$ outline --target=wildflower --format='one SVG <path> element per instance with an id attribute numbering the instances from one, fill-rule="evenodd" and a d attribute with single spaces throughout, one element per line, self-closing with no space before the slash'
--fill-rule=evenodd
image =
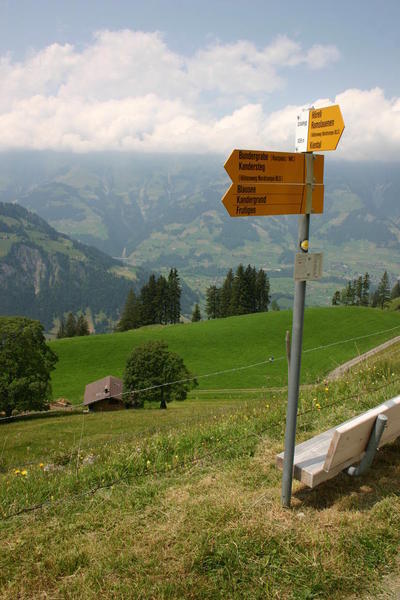
<path id="1" fill-rule="evenodd" d="M 147 468 L 149 468 L 151 465 L 150 459 L 149 461 L 148 459 L 146 464 Z"/>
<path id="2" fill-rule="evenodd" d="M 316 403 L 315 406 L 319 411 L 321 409 L 321 405 L 318 403 Z"/>
<path id="3" fill-rule="evenodd" d="M 266 404 L 266 408 L 269 409 L 270 407 L 270 405 L 268 404 Z"/>
<path id="4" fill-rule="evenodd" d="M 21 471 L 21 475 L 24 476 L 28 475 L 27 474 L 27 472 L 25 469 Z"/>
<path id="5" fill-rule="evenodd" d="M 39 465 L 39 468 L 42 468 L 40 469 L 44 468 L 44 463 L 41 462 Z"/>
<path id="6" fill-rule="evenodd" d="M 15 469 L 14 471 L 15 475 L 18 475 L 22 472 L 18 469 Z"/>
<path id="7" fill-rule="evenodd" d="M 328 392 L 329 390 L 329 388 L 327 387 L 325 387 L 325 392 Z"/>

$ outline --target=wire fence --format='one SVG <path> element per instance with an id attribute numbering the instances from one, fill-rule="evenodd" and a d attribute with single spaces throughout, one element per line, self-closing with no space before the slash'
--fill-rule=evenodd
<path id="1" fill-rule="evenodd" d="M 223 451 L 232 448 L 234 441 L 246 441 L 255 436 L 261 438 L 265 434 L 278 428 L 283 429 L 285 425 L 285 419 L 281 419 L 277 421 L 270 421 L 256 431 L 252 431 L 244 434 L 242 432 L 233 440 L 232 431 L 219 435 L 219 441 L 229 439 L 226 444 L 220 444 L 213 449 L 196 456 L 184 464 L 178 463 L 171 466 L 168 472 L 169 475 L 176 471 L 187 472 L 197 465 Z M 85 497 L 93 495 L 97 492 L 104 489 L 109 489 L 117 485 L 123 484 L 130 484 L 132 479 L 146 476 L 145 472 L 136 476 L 130 473 L 127 468 L 127 473 L 107 482 L 102 482 L 84 491 L 57 499 L 47 498 L 42 502 L 23 508 L 3 517 L 1 520 L 6 521 L 24 514 L 30 513 L 47 508 L 52 508 L 58 505 L 77 501 Z M 354 394 L 338 398 L 338 399 L 319 407 L 318 409 L 314 406 L 298 412 L 297 417 L 299 418 L 311 413 L 323 411 L 357 398 L 364 398 L 369 394 L 374 394 L 384 389 L 388 389 L 395 384 L 400 382 L 400 377 L 396 377 L 381 385 L 363 389 Z M 157 476 L 166 475 L 166 470 L 151 470 L 147 475 Z M 361 402 L 360 407 L 368 406 L 368 402 Z M 302 423 L 302 428 L 312 425 L 312 422 L 306 424 Z"/>
<path id="2" fill-rule="evenodd" d="M 248 365 L 213 372 L 191 378 L 187 378 L 182 380 L 178 380 L 135 390 L 135 393 L 143 392 L 161 387 L 195 379 L 204 378 L 247 369 L 253 368 L 257 366 L 271 364 L 282 360 L 286 360 L 286 356 L 281 356 L 275 359 L 271 356 L 269 359 Z M 338 345 L 356 341 L 385 333 L 391 332 L 400 328 L 400 325 L 392 328 L 338 341 L 303 350 L 304 353 L 308 353 L 318 351 Z M 38 462 L 33 460 L 11 465 L 7 465 L 7 471 L 18 468 L 34 465 Z M 117 439 L 120 440 L 128 438 L 133 436 L 127 434 L 122 434 L 119 436 L 114 436 L 113 440 Z M 254 388 L 252 391 L 266 392 L 269 388 Z M 41 417 L 48 414 L 48 412 L 52 413 L 55 411 L 46 411 L 39 413 L 34 413 Z M 249 390 L 243 390 L 239 389 L 229 390 L 231 392 L 245 392 Z M 144 428 L 142 433 L 152 433 L 148 428 Z M 5 441 L 2 452 L 0 455 L 0 467 L 5 444 Z M 308 385 L 313 386 L 318 385 L 319 381 Z M 394 356 L 400 353 L 400 350 L 391 354 Z M 137 437 L 141 432 L 136 431 L 134 435 Z M 83 406 L 83 404 L 75 405 L 74 408 Z M 18 420 L 18 415 L 13 418 Z M 72 414 L 69 410 L 67 414 Z M 10 418 L 0 420 L 9 420 Z M 273 391 L 277 391 L 276 387 Z"/>

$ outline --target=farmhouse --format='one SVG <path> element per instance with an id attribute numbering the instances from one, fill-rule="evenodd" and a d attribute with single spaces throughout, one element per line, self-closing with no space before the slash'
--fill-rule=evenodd
<path id="1" fill-rule="evenodd" d="M 108 376 L 93 382 L 86 385 L 83 404 L 88 407 L 91 412 L 99 411 L 116 410 L 125 408 L 122 395 L 123 387 L 123 383 L 121 379 L 112 376 Z"/>

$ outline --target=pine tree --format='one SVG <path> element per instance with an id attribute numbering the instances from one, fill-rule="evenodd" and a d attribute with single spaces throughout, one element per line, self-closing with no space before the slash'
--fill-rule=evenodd
<path id="1" fill-rule="evenodd" d="M 220 317 L 227 317 L 231 315 L 232 293 L 232 287 L 234 278 L 232 269 L 229 269 L 220 292 Z"/>
<path id="2" fill-rule="evenodd" d="M 60 339 L 66 337 L 65 326 L 65 322 L 63 317 L 61 317 L 60 324 L 59 328 L 57 332 L 57 338 Z"/>
<path id="3" fill-rule="evenodd" d="M 167 281 L 164 276 L 160 275 L 157 281 L 157 292 L 156 296 L 157 314 L 157 322 L 163 324 L 167 324 L 169 321 L 169 286 Z"/>
<path id="4" fill-rule="evenodd" d="M 180 279 L 176 268 L 171 268 L 168 278 L 168 295 L 169 299 L 168 304 L 168 321 L 171 323 L 178 323 L 180 319 L 181 307 L 180 302 L 181 294 L 181 290 Z"/>
<path id="5" fill-rule="evenodd" d="M 201 320 L 201 314 L 200 309 L 198 304 L 196 303 L 193 311 L 191 321 L 193 322 L 197 322 Z"/>
<path id="6" fill-rule="evenodd" d="M 355 301 L 355 292 L 354 281 L 349 281 L 346 286 L 344 290 L 344 295 L 342 295 L 344 305 L 354 305 Z"/>
<path id="7" fill-rule="evenodd" d="M 76 328 L 77 322 L 76 324 L 76 319 L 72 312 L 69 312 L 68 316 L 67 317 L 65 328 L 65 337 L 74 337 L 76 334 Z"/>
<path id="8" fill-rule="evenodd" d="M 87 321 L 84 315 L 79 315 L 76 326 L 76 335 L 79 336 L 83 336 L 90 335 L 89 326 Z"/>
<path id="9" fill-rule="evenodd" d="M 371 298 L 371 305 L 374 309 L 375 308 L 378 306 L 379 306 L 379 290 L 377 289 L 372 293 Z"/>
<path id="10" fill-rule="evenodd" d="M 237 268 L 234 278 L 232 288 L 232 293 L 231 314 L 236 315 L 246 314 L 246 303 L 247 299 L 246 294 L 246 289 L 245 272 L 244 268 L 241 263 Z"/>
<path id="11" fill-rule="evenodd" d="M 368 272 L 367 271 L 364 275 L 363 281 L 362 292 L 361 304 L 364 306 L 368 306 L 369 305 L 369 301 L 370 281 L 370 277 Z"/>
<path id="12" fill-rule="evenodd" d="M 244 313 L 248 314 L 257 312 L 256 299 L 256 285 L 257 273 L 255 268 L 248 264 L 244 273 L 244 280 L 245 286 L 243 303 Z"/>
<path id="13" fill-rule="evenodd" d="M 206 312 L 209 319 L 214 319 L 220 317 L 220 294 L 221 290 L 214 285 L 213 285 L 206 289 Z"/>
<path id="14" fill-rule="evenodd" d="M 339 305 L 341 302 L 341 294 L 339 290 L 337 290 L 334 294 L 332 300 L 332 305 Z"/>
<path id="15" fill-rule="evenodd" d="M 159 314 L 157 302 L 157 292 L 158 290 L 156 278 L 153 273 L 149 278 L 148 283 L 143 286 L 140 293 L 141 317 L 142 325 L 147 325 L 154 324 L 158 322 L 158 314 Z"/>
<path id="16" fill-rule="evenodd" d="M 268 311 L 268 306 L 270 302 L 270 283 L 267 275 L 263 269 L 260 269 L 257 274 L 256 279 L 255 293 L 256 297 L 256 312 L 264 312 Z"/>
<path id="17" fill-rule="evenodd" d="M 141 308 L 140 303 L 134 292 L 132 287 L 128 293 L 124 308 L 122 313 L 121 318 L 116 328 L 118 332 L 119 331 L 125 331 L 137 328 L 141 326 Z"/>
<path id="18" fill-rule="evenodd" d="M 362 304 L 363 290 L 363 279 L 360 275 L 355 282 L 355 301 L 357 305 L 361 305 Z"/>
<path id="19" fill-rule="evenodd" d="M 389 277 L 386 269 L 383 275 L 378 286 L 378 305 L 383 309 L 390 299 L 390 292 Z"/>
<path id="20" fill-rule="evenodd" d="M 398 280 L 393 287 L 391 291 L 391 297 L 392 299 L 400 297 L 400 283 Z"/>

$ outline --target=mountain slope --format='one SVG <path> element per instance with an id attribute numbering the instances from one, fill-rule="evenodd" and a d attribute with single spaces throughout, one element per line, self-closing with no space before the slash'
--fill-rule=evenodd
<path id="1" fill-rule="evenodd" d="M 129 154 L 67 155 L 51 153 L 12 153 L 4 155 L 0 170 L 0 199 L 15 201 L 38 213 L 59 230 L 113 255 L 127 257 L 130 264 L 152 270 L 165 270 L 175 265 L 192 288 L 204 292 L 206 286 L 220 279 L 228 269 L 242 262 L 264 267 L 272 278 L 272 292 L 282 305 L 287 305 L 293 290 L 292 269 L 297 233 L 297 220 L 295 216 L 231 219 L 221 204 L 221 198 L 229 183 L 223 168 L 224 156 L 143 155 Z M 399 274 L 400 228 L 400 174 L 396 164 L 340 163 L 328 156 L 325 163 L 325 214 L 313 217 L 311 223 L 311 249 L 324 252 L 324 280 L 309 285 L 308 303 L 329 303 L 332 294 L 344 281 L 368 270 L 373 282 L 378 280 L 386 268 L 393 279 Z"/>
<path id="2" fill-rule="evenodd" d="M 136 274 L 95 248 L 84 245 L 57 232 L 38 216 L 17 205 L 0 203 L 0 284 L 2 291 L 0 298 L 0 314 L 7 315 L 21 314 L 41 320 L 48 330 L 52 328 L 55 319 L 68 311 L 88 311 L 93 320 L 93 325 L 96 331 L 103 331 L 108 329 L 117 317 L 129 290 L 133 286 L 136 290 L 145 282 L 145 274 L 142 269 L 137 269 Z"/>

